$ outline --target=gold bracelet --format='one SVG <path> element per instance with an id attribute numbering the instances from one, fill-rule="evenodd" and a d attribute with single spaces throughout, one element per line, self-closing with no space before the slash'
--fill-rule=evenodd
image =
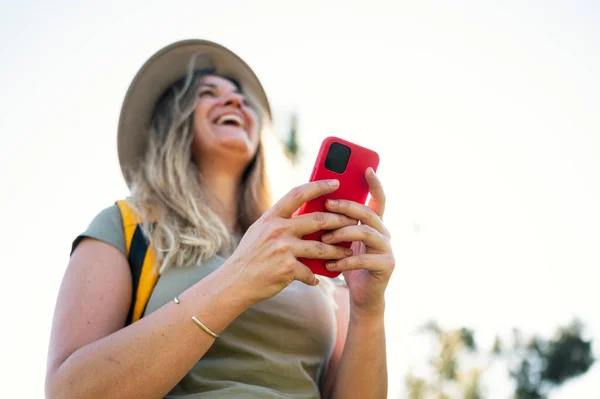
<path id="1" fill-rule="evenodd" d="M 192 320 L 206 332 L 210 335 L 215 338 L 219 338 L 219 334 L 217 334 L 210 329 L 199 320 L 196 316 L 192 316 Z M 173 299 L 173 301 L 177 304 L 181 303 L 179 299 L 176 295 Z"/>
<path id="2" fill-rule="evenodd" d="M 220 336 L 214 332 L 205 325 L 198 319 L 197 320 L 196 316 L 192 316 L 192 320 L 198 325 L 206 332 L 210 335 L 215 338 L 217 338 Z"/>

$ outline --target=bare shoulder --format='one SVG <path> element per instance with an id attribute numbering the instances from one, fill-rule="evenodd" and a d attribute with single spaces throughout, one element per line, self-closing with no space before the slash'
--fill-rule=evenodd
<path id="1" fill-rule="evenodd" d="M 48 368 L 49 372 L 55 369 L 77 349 L 112 333 L 123 327 L 131 300 L 131 277 L 127 260 L 121 251 L 114 246 L 102 241 L 86 237 L 77 246 L 70 259 L 59 290 L 53 321 L 48 356 Z"/>

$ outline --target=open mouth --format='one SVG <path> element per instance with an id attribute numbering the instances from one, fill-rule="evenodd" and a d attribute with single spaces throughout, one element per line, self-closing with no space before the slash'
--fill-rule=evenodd
<path id="1" fill-rule="evenodd" d="M 230 114 L 225 114 L 219 117 L 213 122 L 217 125 L 224 126 L 232 126 L 240 128 L 244 128 L 244 122 L 242 118 L 238 115 L 229 113 Z"/>

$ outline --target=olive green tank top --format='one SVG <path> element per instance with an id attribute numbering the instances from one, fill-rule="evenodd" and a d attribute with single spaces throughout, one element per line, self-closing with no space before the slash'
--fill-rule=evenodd
<path id="1" fill-rule="evenodd" d="M 323 287 L 311 287 L 296 281 L 275 296 L 249 308 L 237 317 L 220 335 L 206 353 L 166 397 L 192 399 L 217 398 L 263 398 L 320 398 L 319 388 L 332 352 L 336 333 L 336 324 L 333 300 Z M 147 305 L 145 315 L 153 312 L 218 268 L 225 262 L 226 257 L 216 256 L 200 266 L 184 268 L 171 268 L 161 275 Z M 116 204 L 100 212 L 82 235 L 109 243 L 125 254 L 125 242 L 120 212 Z M 199 329 L 198 334 L 205 333 Z"/>

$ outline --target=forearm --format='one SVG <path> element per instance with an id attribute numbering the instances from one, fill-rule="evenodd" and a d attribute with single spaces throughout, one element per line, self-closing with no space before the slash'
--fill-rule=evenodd
<path id="1" fill-rule="evenodd" d="M 351 311 L 347 337 L 340 363 L 336 376 L 331 398 L 347 398 L 354 397 L 367 399 L 372 398 L 387 398 L 387 386 L 388 388 L 384 315 L 383 311 L 367 315 L 361 314 L 355 311 Z"/>
<path id="2" fill-rule="evenodd" d="M 215 332 L 221 331 L 244 310 L 245 306 L 242 299 L 233 293 L 234 288 L 215 284 L 215 276 L 209 276 L 180 295 L 180 304 L 176 304 L 172 301 L 146 317 L 129 326 L 77 350 L 58 367 L 49 377 L 47 387 L 47 396 L 51 398 L 162 398 L 176 385 L 211 346 L 214 339 L 193 322 L 191 317 L 195 315 Z"/>

